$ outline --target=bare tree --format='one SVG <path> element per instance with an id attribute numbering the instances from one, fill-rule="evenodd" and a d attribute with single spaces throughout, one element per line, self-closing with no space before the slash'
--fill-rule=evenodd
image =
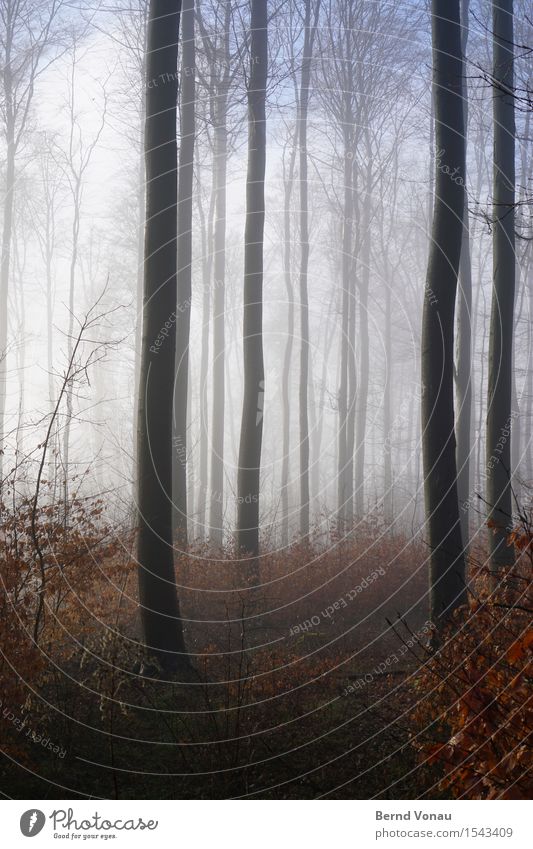
<path id="1" fill-rule="evenodd" d="M 493 49 L 493 107 L 494 129 L 493 196 L 493 280 L 488 367 L 487 444 L 487 492 L 489 522 L 493 527 L 489 536 L 491 569 L 496 570 L 513 564 L 513 548 L 507 545 L 507 538 L 512 525 L 511 454 L 510 434 L 512 421 L 513 326 L 515 282 L 515 141 L 513 0 L 496 0 L 492 3 Z"/>
<path id="2" fill-rule="evenodd" d="M 463 543 L 468 548 L 469 530 L 470 467 L 472 395 L 472 274 L 470 248 L 470 237 L 468 197 L 465 191 L 462 245 L 459 277 L 456 366 L 457 446 L 457 479 L 458 495 L 461 512 L 461 523 Z M 462 0 L 461 8 L 462 20 L 462 49 L 465 62 L 468 42 L 470 0 Z M 468 139 L 468 87 L 465 73 L 463 85 L 463 100 L 465 139 Z"/>
<path id="3" fill-rule="evenodd" d="M 454 313 L 461 248 L 464 202 L 465 141 L 464 137 L 463 74 L 459 0 L 432 0 L 433 70 L 436 163 L 435 178 L 435 200 L 430 250 L 424 300 L 422 334 L 422 418 L 425 503 L 428 540 L 431 552 L 430 571 L 430 605 L 432 618 L 436 621 L 448 617 L 453 609 L 465 599 L 465 573 L 457 490 L 453 390 L 453 374 Z"/>
<path id="4" fill-rule="evenodd" d="M 200 71 L 199 78 L 209 98 L 209 121 L 212 131 L 208 136 L 212 151 L 213 173 L 212 186 L 214 209 L 212 257 L 213 269 L 212 325 L 213 330 L 212 369 L 212 388 L 213 410 L 211 425 L 210 487 L 209 506 L 209 536 L 214 546 L 221 547 L 223 540 L 224 484 L 225 389 L 226 353 L 225 349 L 226 291 L 227 171 L 232 141 L 230 108 L 235 105 L 235 98 L 230 97 L 235 90 L 243 44 L 234 44 L 233 33 L 237 11 L 230 3 L 222 4 L 212 3 L 210 8 L 204 3 L 199 3 L 197 13 L 201 47 L 207 66 L 205 73 Z"/>
<path id="5" fill-rule="evenodd" d="M 180 6 L 172 0 L 151 0 L 147 34 L 145 152 L 147 192 L 146 203 L 143 326 L 138 419 L 138 537 L 139 591 L 144 639 L 148 652 L 156 656 L 163 668 L 172 670 L 184 666 L 185 647 L 175 580 L 172 525 L 172 426 L 173 406 L 172 389 L 175 374 L 177 282 L 177 146 L 176 137 L 178 78 L 177 67 Z"/>
<path id="6" fill-rule="evenodd" d="M 79 59 L 77 36 L 74 36 L 68 82 L 68 94 L 66 106 L 69 122 L 69 131 L 66 149 L 61 149 L 57 143 L 54 147 L 57 161 L 65 176 L 71 197 L 73 210 L 71 236 L 71 249 L 69 265 L 67 355 L 68 360 L 72 352 L 75 302 L 76 278 L 79 254 L 82 205 L 86 175 L 105 126 L 107 102 L 104 84 L 102 87 L 103 105 L 100 123 L 89 142 L 84 137 L 84 131 L 77 108 L 76 97 L 76 71 Z M 68 493 L 70 445 L 70 435 L 73 397 L 72 386 L 66 393 L 66 417 L 63 432 L 63 462 L 64 472 L 63 491 L 65 514 L 65 522 L 68 511 Z"/>
<path id="7" fill-rule="evenodd" d="M 301 251 L 299 285 L 300 303 L 300 331 L 301 335 L 299 411 L 300 434 L 300 535 L 305 539 L 309 534 L 310 523 L 309 516 L 310 507 L 309 484 L 309 431 L 308 408 L 309 374 L 309 316 L 308 271 L 310 247 L 309 242 L 308 175 L 307 127 L 310 90 L 312 55 L 320 8 L 320 0 L 315 3 L 313 20 L 311 0 L 305 0 L 304 11 L 304 38 L 298 111 L 299 169 L 300 193 L 300 245 Z"/>
<path id="8" fill-rule="evenodd" d="M 3 205 L 2 243 L 0 265 L 0 482 L 2 478 L 5 406 L 6 400 L 7 310 L 10 273 L 14 203 L 17 172 L 17 157 L 28 125 L 37 79 L 55 58 L 58 50 L 49 50 L 57 43 L 60 13 L 63 7 L 62 0 L 38 0 L 34 3 L 27 0 L 1 0 L 0 5 L 0 65 L 2 69 L 1 112 L 6 143 L 5 186 Z"/>
<path id="9" fill-rule="evenodd" d="M 247 172 L 243 323 L 244 391 L 238 466 L 237 504 L 237 549 L 254 557 L 259 551 L 259 520 L 260 470 L 263 424 L 264 381 L 263 340 L 262 332 L 263 250 L 265 207 L 264 187 L 266 158 L 266 97 L 268 54 L 267 29 L 267 0 L 251 0 L 250 43 L 251 66 L 247 89 L 248 93 L 248 168 Z"/>
<path id="10" fill-rule="evenodd" d="M 173 462 L 174 476 L 173 495 L 175 514 L 175 532 L 178 544 L 185 547 L 188 541 L 187 476 L 187 460 L 188 450 L 187 427 L 189 359 L 190 324 L 191 308 L 193 191 L 196 93 L 195 71 L 196 59 L 194 13 L 194 0 L 183 0 L 181 41 L 182 45 L 180 103 L 180 142 L 178 176 L 178 258 L 177 285 L 178 299 L 176 325 L 176 381 L 174 395 L 174 413 Z"/>

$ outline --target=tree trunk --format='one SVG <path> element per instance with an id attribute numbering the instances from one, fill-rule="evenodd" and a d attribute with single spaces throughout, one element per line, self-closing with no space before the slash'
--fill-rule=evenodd
<path id="1" fill-rule="evenodd" d="M 366 428 L 369 380 L 369 343 L 368 303 L 370 276 L 371 222 L 372 206 L 371 199 L 373 166 L 372 153 L 368 139 L 367 150 L 366 191 L 363 205 L 361 266 L 359 294 L 360 369 L 357 390 L 355 474 L 355 500 L 356 516 L 358 520 L 363 518 L 365 510 L 365 481 L 364 477 L 366 438 Z"/>
<path id="2" fill-rule="evenodd" d="M 461 249 L 465 162 L 464 121 L 462 102 L 463 67 L 461 45 L 459 0 L 432 0 L 436 169 L 433 223 L 424 300 L 422 335 L 422 422 L 425 502 L 428 539 L 431 552 L 430 569 L 430 605 L 433 622 L 448 617 L 453 609 L 465 600 L 465 573 L 457 491 L 454 420 L 454 311 Z"/>
<path id="3" fill-rule="evenodd" d="M 143 38 L 142 61 L 140 68 L 141 82 L 141 94 L 138 167 L 137 176 L 137 266 L 135 300 L 136 313 L 134 351 L 134 389 L 133 420 L 135 420 L 139 404 L 138 394 L 140 383 L 140 371 L 142 336 L 142 317 L 144 262 L 144 229 L 145 197 L 146 193 L 145 182 L 144 143 L 145 108 L 145 95 L 143 87 L 145 72 L 146 41 L 147 35 L 147 15 L 148 9 L 145 4 L 143 18 Z M 137 488 L 137 473 L 138 465 L 137 450 L 138 444 L 134 432 L 133 445 L 132 482 L 133 502 L 135 503 Z"/>
<path id="4" fill-rule="evenodd" d="M 0 273 L 0 488 L 2 483 L 3 473 L 3 458 L 5 450 L 4 438 L 7 376 L 7 330 L 8 326 L 7 315 L 13 219 L 15 176 L 15 155 L 14 128 L 7 122 L 7 137 L 6 176 L 3 215 L 2 249 Z"/>
<path id="5" fill-rule="evenodd" d="M 214 190 L 215 196 L 214 249 L 213 346 L 213 401 L 212 424 L 211 478 L 210 501 L 210 539 L 215 546 L 220 547 L 223 541 L 224 475 L 225 376 L 225 275 L 226 259 L 225 254 L 226 232 L 227 132 L 227 86 L 217 99 L 215 110 Z"/>
<path id="6" fill-rule="evenodd" d="M 391 530 L 393 522 L 393 487 L 392 464 L 392 376 L 393 370 L 392 347 L 392 299 L 391 284 L 387 276 L 385 283 L 385 322 L 384 333 L 385 355 L 385 379 L 383 403 L 384 451 L 384 519 L 387 530 Z"/>
<path id="7" fill-rule="evenodd" d="M 338 520 L 338 529 L 340 536 L 344 533 L 347 520 L 351 524 L 351 512 L 347 517 L 347 508 L 353 501 L 353 453 L 348 451 L 348 363 L 350 343 L 355 344 L 349 337 L 349 317 L 351 298 L 351 263 L 353 212 L 353 152 L 345 133 L 344 156 L 344 190 L 342 252 L 342 294 L 340 382 L 338 400 L 338 504 L 337 508 Z"/>
<path id="8" fill-rule="evenodd" d="M 311 68 L 312 50 L 318 15 L 319 3 L 317 2 L 315 20 L 311 24 L 311 0 L 305 0 L 304 25 L 304 39 L 298 121 L 300 197 L 300 243 L 301 251 L 299 284 L 300 306 L 300 330 L 301 338 L 300 361 L 299 411 L 300 449 L 300 537 L 308 538 L 310 526 L 309 460 L 309 432 L 308 409 L 309 375 L 309 312 L 308 289 L 308 269 L 310 248 L 309 241 L 307 129 Z"/>
<path id="9" fill-rule="evenodd" d="M 174 670 L 184 665 L 186 656 L 175 579 L 172 537 L 172 424 L 173 405 L 172 390 L 175 372 L 177 281 L 177 146 L 176 141 L 177 63 L 180 5 L 172 0 L 150 0 L 146 65 L 146 119 L 145 123 L 146 201 L 143 324 L 138 423 L 138 550 L 140 607 L 145 644 L 149 653 L 155 655 L 164 669 Z"/>
<path id="10" fill-rule="evenodd" d="M 291 268 L 291 211 L 290 206 L 293 188 L 297 143 L 297 135 L 295 130 L 295 136 L 290 155 L 288 174 L 285 178 L 284 191 L 284 241 L 283 264 L 284 278 L 287 297 L 287 338 L 284 355 L 282 378 L 282 413 L 283 419 L 281 489 L 281 508 L 282 512 L 281 527 L 281 545 L 285 547 L 289 544 L 289 485 L 290 449 L 290 378 L 292 354 L 294 338 L 294 297 Z"/>
<path id="11" fill-rule="evenodd" d="M 515 151 L 513 9 L 513 0 L 493 0 L 493 116 L 494 120 L 493 257 L 493 286 L 489 345 L 488 378 L 487 439 L 486 445 L 488 518 L 492 528 L 489 536 L 490 566 L 493 572 L 514 563 L 513 548 L 507 545 L 507 538 L 512 526 L 511 445 L 510 433 L 512 421 L 511 397 L 512 393 L 513 327 L 515 276 L 514 224 L 515 220 Z"/>
<path id="12" fill-rule="evenodd" d="M 457 443 L 456 456 L 458 477 L 457 485 L 460 508 L 462 538 L 466 552 L 469 541 L 469 505 L 471 486 L 470 471 L 472 393 L 471 353 L 472 337 L 472 280 L 468 199 L 465 191 L 463 219 L 463 231 L 459 278 L 460 282 L 458 304 L 458 317 L 457 330 L 458 336 L 456 369 Z M 462 0 L 462 43 L 463 61 L 466 57 L 469 28 L 469 12 L 470 0 Z M 463 104 L 465 136 L 465 147 L 468 135 L 468 88 L 465 76 L 463 82 Z"/>
<path id="13" fill-rule="evenodd" d="M 69 300 L 68 304 L 69 312 L 67 344 L 67 362 L 71 362 L 73 345 L 76 271 L 78 258 L 80 224 L 81 178 L 76 178 L 73 198 L 74 202 L 74 213 L 72 225 L 72 247 L 70 260 L 69 281 Z M 70 434 L 73 406 L 73 386 L 70 380 L 66 392 L 66 411 L 65 426 L 63 432 L 63 459 L 62 457 L 64 475 L 63 486 L 64 520 L 66 525 L 68 519 L 69 478 L 70 448 Z"/>
<path id="14" fill-rule="evenodd" d="M 251 0 L 251 65 L 248 89 L 248 166 L 246 192 L 243 341 L 244 367 L 244 391 L 238 471 L 237 549 L 255 557 L 259 551 L 259 515 L 260 467 L 263 423 L 264 377 L 262 326 L 263 255 L 265 207 L 264 186 L 266 155 L 266 115 L 265 110 L 268 54 L 267 37 L 267 0 Z"/>
<path id="15" fill-rule="evenodd" d="M 202 278 L 203 292 L 201 346 L 200 373 L 200 442 L 199 481 L 197 519 L 197 534 L 201 539 L 205 539 L 206 533 L 206 520 L 208 489 L 208 429 L 209 411 L 207 385 L 209 364 L 210 293 L 212 261 L 212 253 L 211 246 L 212 242 L 214 207 L 214 194 L 212 190 L 207 218 L 204 213 L 198 187 L 198 210 L 201 226 L 202 264 Z"/>
<path id="16" fill-rule="evenodd" d="M 193 181 L 194 169 L 195 121 L 196 98 L 195 85 L 195 55 L 194 0 L 183 0 L 182 11 L 182 39 L 180 110 L 180 143 L 178 173 L 178 208 L 177 212 L 178 238 L 177 248 L 178 254 L 177 287 L 178 298 L 176 320 L 176 380 L 174 393 L 173 480 L 174 531 L 177 546 L 185 548 L 188 542 L 187 475 L 187 454 L 188 450 L 187 427 L 190 328 L 191 310 Z"/>

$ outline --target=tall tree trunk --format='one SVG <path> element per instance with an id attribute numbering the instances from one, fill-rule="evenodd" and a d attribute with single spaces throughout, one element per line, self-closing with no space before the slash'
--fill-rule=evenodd
<path id="1" fill-rule="evenodd" d="M 142 337 L 142 317 L 144 262 L 144 222 L 146 189 L 145 184 L 144 141 L 145 111 L 145 96 L 144 87 L 148 8 L 145 3 L 143 10 L 143 42 L 142 61 L 139 69 L 141 77 L 141 94 L 139 140 L 139 152 L 137 174 L 137 266 L 135 300 L 136 313 L 134 351 L 134 389 L 133 420 L 135 420 L 139 405 L 140 370 Z M 133 502 L 135 503 L 137 488 L 137 473 L 138 465 L 137 450 L 138 444 L 134 432 L 133 445 L 132 482 L 133 486 Z"/>
<path id="2" fill-rule="evenodd" d="M 147 651 L 155 655 L 164 669 L 172 670 L 184 665 L 186 655 L 175 580 L 172 535 L 172 425 L 173 406 L 172 391 L 175 373 L 177 281 L 177 155 L 176 132 L 177 104 L 177 64 L 180 4 L 170 0 L 151 0 L 147 35 L 145 148 L 146 156 L 146 210 L 143 324 L 138 423 L 138 538 L 139 588 L 142 624 Z"/>
<path id="3" fill-rule="evenodd" d="M 328 372 L 330 355 L 333 347 L 336 329 L 333 317 L 333 303 L 330 302 L 324 335 L 324 347 L 321 374 L 319 398 L 315 424 L 312 429 L 312 437 L 313 459 L 311 470 L 311 484 L 312 496 L 315 500 L 317 512 L 320 508 L 319 495 L 326 495 L 321 490 L 321 473 L 322 463 L 321 450 L 324 425 L 324 414 Z"/>
<path id="4" fill-rule="evenodd" d="M 259 551 L 259 516 L 260 468 L 263 424 L 264 376 L 262 325 L 263 253 L 265 208 L 264 187 L 266 156 L 266 92 L 268 55 L 267 36 L 267 0 L 251 0 L 251 43 L 250 47 L 251 65 L 248 89 L 248 166 L 246 192 L 246 217 L 245 240 L 243 339 L 244 369 L 244 391 L 238 471 L 237 550 L 256 556 Z"/>
<path id="5" fill-rule="evenodd" d="M 176 543 L 181 547 L 186 547 L 188 542 L 187 475 L 187 455 L 188 451 L 187 426 L 190 328 L 192 287 L 192 226 L 196 96 L 195 85 L 195 60 L 194 0 L 183 0 L 182 11 L 182 39 L 180 110 L 180 143 L 178 173 L 178 209 L 177 213 L 178 235 L 177 303 L 176 326 L 176 380 L 174 393 L 173 480 L 174 527 Z"/>
<path id="6" fill-rule="evenodd" d="M 224 477 L 225 378 L 225 331 L 226 209 L 227 153 L 227 86 L 222 85 L 224 90 L 218 95 L 215 110 L 214 190 L 215 196 L 214 250 L 213 344 L 213 397 L 210 505 L 210 539 L 215 546 L 220 547 L 223 541 Z"/>
<path id="7" fill-rule="evenodd" d="M 461 248 L 464 193 L 465 146 L 462 98 L 463 65 L 461 45 L 459 0 L 432 0 L 433 74 L 435 113 L 435 145 L 436 153 L 435 202 L 423 313 L 422 340 L 422 422 L 425 502 L 428 539 L 431 552 L 430 569 L 430 601 L 431 615 L 434 621 L 447 617 L 465 598 L 465 572 L 457 490 L 454 420 L 454 313 Z"/>
<path id="8" fill-rule="evenodd" d="M 3 476 L 3 458 L 5 450 L 4 440 L 5 436 L 5 419 L 7 372 L 7 330 L 8 326 L 7 315 L 13 221 L 15 178 L 15 155 L 14 126 L 12 121 L 8 120 L 6 124 L 7 141 L 5 191 L 3 210 L 2 248 L 0 274 L 0 488 Z M 4 80 L 9 73 L 7 65 L 4 71 Z M 7 101 L 7 86 L 4 82 Z"/>
<path id="9" fill-rule="evenodd" d="M 345 508 L 345 518 L 347 529 L 353 529 L 354 513 L 354 475 L 355 453 L 356 408 L 358 389 L 356 344 L 357 310 L 356 289 L 359 255 L 360 233 L 359 204 L 356 181 L 354 176 L 352 187 L 354 193 L 353 205 L 356 233 L 353 255 L 350 259 L 348 311 L 347 394 L 346 455 L 347 498 Z"/>
<path id="10" fill-rule="evenodd" d="M 300 306 L 300 333 L 301 337 L 300 362 L 299 409 L 300 487 L 300 537 L 308 538 L 310 525 L 309 462 L 309 432 L 308 409 L 309 375 L 309 321 L 308 270 L 310 249 L 309 240 L 307 128 L 311 72 L 312 51 L 320 4 L 316 3 L 315 20 L 311 22 L 311 0 L 305 0 L 304 23 L 304 40 L 298 118 L 300 199 L 300 243 L 301 251 L 299 284 Z"/>
<path id="11" fill-rule="evenodd" d="M 507 545 L 507 538 L 512 526 L 511 451 L 509 431 L 512 423 L 511 397 L 512 393 L 513 325 L 515 278 L 515 210 L 515 127 L 514 104 L 514 36 L 512 0 L 493 0 L 493 110 L 494 126 L 493 219 L 493 283 L 489 349 L 487 428 L 487 486 L 488 518 L 492 527 L 489 535 L 490 567 L 495 571 L 513 564 L 514 558 L 513 548 Z"/>
<path id="12" fill-rule="evenodd" d="M 74 203 L 74 212 L 72 226 L 72 244 L 69 275 L 69 313 L 67 343 L 67 362 L 71 362 L 74 339 L 74 319 L 76 272 L 78 257 L 80 226 L 81 178 L 77 178 L 75 184 L 73 197 Z M 68 519 L 69 478 L 70 446 L 70 435 L 73 407 L 73 386 L 71 380 L 67 386 L 66 397 L 66 413 L 65 426 L 63 432 L 63 465 L 64 475 L 63 486 L 64 518 L 65 524 Z"/>
<path id="13" fill-rule="evenodd" d="M 284 354 L 282 378 L 282 414 L 283 418 L 281 488 L 281 540 L 282 546 L 286 547 L 289 542 L 289 485 L 290 451 L 290 377 L 293 345 L 294 341 L 294 295 L 292 281 L 291 258 L 291 210 L 290 206 L 293 188 L 297 145 L 297 130 L 291 149 L 288 171 L 284 183 L 284 238 L 283 269 L 287 300 L 287 338 Z"/>
<path id="14" fill-rule="evenodd" d="M 468 548 L 469 536 L 469 503 L 471 487 L 470 472 L 472 394 L 471 348 L 472 344 L 472 280 L 468 199 L 465 191 L 463 219 L 463 231 L 459 278 L 460 282 L 458 303 L 456 380 L 457 432 L 457 443 L 456 456 L 458 477 L 457 485 L 460 508 L 462 538 L 466 552 Z M 469 28 L 469 12 L 470 0 L 462 0 L 462 49 L 464 61 L 466 56 Z M 468 88 L 465 74 L 463 82 L 463 104 L 465 136 L 465 147 L 468 136 Z"/>
<path id="15" fill-rule="evenodd" d="M 391 528 L 393 521 L 393 490 L 392 467 L 392 375 L 393 371 L 392 348 L 392 300 L 391 283 L 387 277 L 385 281 L 385 322 L 384 333 L 385 355 L 385 379 L 383 405 L 384 451 L 384 519 L 387 530 Z"/>
<path id="16" fill-rule="evenodd" d="M 357 390 L 356 421 L 355 485 L 355 506 L 357 519 L 362 519 L 365 509 L 365 485 L 364 472 L 365 462 L 366 432 L 369 380 L 369 338 L 368 303 L 370 276 L 372 189 L 373 162 L 370 142 L 367 138 L 366 194 L 363 204 L 361 267 L 359 293 L 360 368 Z"/>
<path id="17" fill-rule="evenodd" d="M 211 192 L 210 202 L 207 219 L 203 209 L 200 192 L 200 187 L 198 187 L 198 210 L 201 227 L 202 263 L 202 281 L 203 289 L 200 376 L 200 440 L 199 481 L 197 519 L 197 534 L 200 538 L 205 539 L 206 533 L 206 519 L 208 492 L 208 439 L 209 429 L 208 425 L 209 413 L 208 394 L 207 387 L 209 363 L 209 339 L 210 319 L 212 252 L 211 246 L 212 242 L 214 209 L 214 191 Z"/>
<path id="18" fill-rule="evenodd" d="M 349 347 L 355 343 L 349 337 L 349 317 L 352 285 L 351 276 L 352 262 L 351 258 L 352 244 L 353 208 L 353 151 L 350 144 L 346 126 L 344 145 L 344 189 L 341 278 L 342 282 L 340 378 L 338 400 L 338 502 L 337 506 L 338 530 L 341 537 L 345 530 L 346 522 L 351 522 L 351 515 L 347 518 L 347 506 L 353 502 L 353 453 L 348 451 L 348 369 Z"/>

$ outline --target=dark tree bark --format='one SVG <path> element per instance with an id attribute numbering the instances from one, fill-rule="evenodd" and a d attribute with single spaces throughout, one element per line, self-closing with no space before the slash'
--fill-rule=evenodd
<path id="1" fill-rule="evenodd" d="M 431 243 L 424 299 L 422 337 L 422 421 L 425 505 L 429 547 L 431 551 L 430 570 L 430 614 L 435 622 L 444 619 L 465 599 L 465 574 L 457 489 L 454 418 L 454 313 L 461 248 L 464 199 L 465 148 L 462 97 L 463 71 L 459 0 L 432 0 L 433 70 L 436 163 L 434 208 Z"/>
<path id="2" fill-rule="evenodd" d="M 308 404 L 309 382 L 309 316 L 308 279 L 309 252 L 308 169 L 307 130 L 313 44 L 318 18 L 320 3 L 316 3 L 314 21 L 311 20 L 311 0 L 305 0 L 304 15 L 304 39 L 298 117 L 300 200 L 300 246 L 301 250 L 299 286 L 300 304 L 300 332 L 301 336 L 299 404 L 300 454 L 300 534 L 302 538 L 308 537 L 310 526 L 309 461 L 309 427 Z"/>
<path id="3" fill-rule="evenodd" d="M 345 532 L 346 525 L 350 526 L 353 518 L 353 438 L 349 436 L 348 418 L 349 410 L 348 393 L 349 360 L 353 350 L 354 340 L 350 340 L 349 328 L 350 322 L 350 312 L 355 309 L 355 300 L 353 296 L 352 266 L 353 202 L 353 147 L 350 129 L 349 114 L 346 114 L 346 126 L 344 132 L 344 191 L 342 237 L 342 295 L 340 377 L 338 399 L 339 422 L 338 433 L 338 505 L 337 510 L 338 530 L 341 535 Z"/>
<path id="4" fill-rule="evenodd" d="M 357 385 L 356 420 L 355 471 L 355 513 L 358 520 L 363 519 L 365 508 L 365 481 L 364 476 L 366 441 L 366 430 L 369 384 L 369 352 L 370 345 L 369 334 L 368 305 L 370 277 L 371 231 L 373 160 L 370 139 L 367 132 L 365 195 L 362 208 L 361 268 L 359 278 L 359 316 L 360 362 L 359 379 Z"/>
<path id="5" fill-rule="evenodd" d="M 227 107 L 229 81 L 226 77 L 220 82 L 215 108 L 214 149 L 213 161 L 214 165 L 215 218 L 214 227 L 214 285 L 213 308 L 213 396 L 210 513 L 210 537 L 215 546 L 221 546 L 223 541 L 224 475 L 225 374 L 225 285 L 226 263 L 226 195 L 228 148 Z M 229 44 L 225 51 L 227 75 L 229 79 Z M 227 16 L 225 42 L 229 40 L 229 16 Z"/>
<path id="6" fill-rule="evenodd" d="M 187 424 L 190 326 L 191 310 L 193 182 L 194 166 L 196 89 L 195 80 L 195 55 L 194 0 L 182 0 L 182 39 L 180 110 L 180 143 L 178 173 L 178 254 L 177 287 L 178 300 L 176 318 L 176 380 L 174 397 L 173 482 L 174 526 L 176 542 L 181 547 L 186 547 L 188 542 L 187 473 L 187 455 L 188 449 Z"/>
<path id="7" fill-rule="evenodd" d="M 200 538 L 204 539 L 206 535 L 206 518 L 208 494 L 208 442 L 209 424 L 208 393 L 207 389 L 209 360 L 210 297 L 211 270 L 212 266 L 212 243 L 214 208 L 214 195 L 212 191 L 207 217 L 205 215 L 200 194 L 200 186 L 198 186 L 198 198 L 197 205 L 201 228 L 202 262 L 202 276 L 203 290 L 200 377 L 200 440 L 199 481 L 197 519 L 197 527 Z"/>
<path id="8" fill-rule="evenodd" d="M 282 408 L 283 419 L 281 489 L 281 508 L 282 512 L 281 527 L 281 542 L 283 546 L 287 546 L 289 542 L 289 479 L 290 457 L 290 376 L 294 335 L 294 294 L 292 281 L 291 260 L 291 210 L 290 206 L 293 188 L 297 143 L 297 133 L 295 129 L 289 160 L 288 173 L 284 175 L 284 239 L 283 268 L 285 285 L 287 297 L 287 338 L 284 354 L 282 378 Z"/>
<path id="9" fill-rule="evenodd" d="M 260 469 L 263 423 L 264 377 L 262 326 L 263 252 L 265 208 L 264 187 L 266 156 L 266 114 L 265 110 L 268 54 L 267 35 L 267 0 L 251 0 L 251 41 L 250 48 L 251 64 L 248 88 L 248 164 L 246 194 L 243 342 L 244 368 L 244 392 L 238 470 L 237 544 L 239 551 L 255 556 L 259 553 L 259 515 Z"/>
<path id="10" fill-rule="evenodd" d="M 164 669 L 173 670 L 185 665 L 186 655 L 175 578 L 172 538 L 172 446 L 173 388 L 175 371 L 177 283 L 177 154 L 176 131 L 178 82 L 177 63 L 180 5 L 172 0 L 151 0 L 147 36 L 145 148 L 146 176 L 146 209 L 143 322 L 138 421 L 138 538 L 139 588 L 142 624 L 147 651 L 158 659 Z"/>
<path id="11" fill-rule="evenodd" d="M 471 347 L 472 343 L 472 279 L 468 199 L 465 192 L 462 245 L 460 265 L 458 303 L 456 385 L 457 423 L 457 484 L 460 509 L 462 536 L 466 551 L 468 548 L 469 532 L 470 466 L 471 436 L 472 393 Z M 470 0 L 462 0 L 462 42 L 463 60 L 466 56 L 469 30 L 469 14 Z M 463 85 L 463 102 L 465 137 L 465 146 L 468 133 L 468 90 L 465 75 Z"/>
<path id="12" fill-rule="evenodd" d="M 515 150 L 513 8 L 513 0 L 493 0 L 493 108 L 494 128 L 493 197 L 493 285 L 489 348 L 487 427 L 487 484 L 488 520 L 493 527 L 489 535 L 490 567 L 495 571 L 513 564 L 514 550 L 506 543 L 512 524 L 511 454 L 513 335 L 515 278 Z"/>

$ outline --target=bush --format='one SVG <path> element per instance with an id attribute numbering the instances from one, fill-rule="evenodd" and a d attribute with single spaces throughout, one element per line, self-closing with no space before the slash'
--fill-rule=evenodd
<path id="1" fill-rule="evenodd" d="M 510 536 L 517 553 L 516 565 L 505 574 L 495 575 L 484 568 L 473 569 L 470 602 L 467 608 L 460 609 L 443 637 L 443 642 L 429 657 L 417 679 L 416 686 L 420 699 L 413 714 L 413 722 L 428 726 L 429 732 L 421 743 L 420 735 L 412 736 L 422 760 L 441 765 L 443 772 L 439 788 L 451 791 L 455 797 L 477 799 L 530 799 L 533 794 L 533 753 L 531 745 L 533 722 L 532 686 L 533 680 L 533 583 L 532 579 L 533 543 L 529 523 L 525 523 Z"/>

